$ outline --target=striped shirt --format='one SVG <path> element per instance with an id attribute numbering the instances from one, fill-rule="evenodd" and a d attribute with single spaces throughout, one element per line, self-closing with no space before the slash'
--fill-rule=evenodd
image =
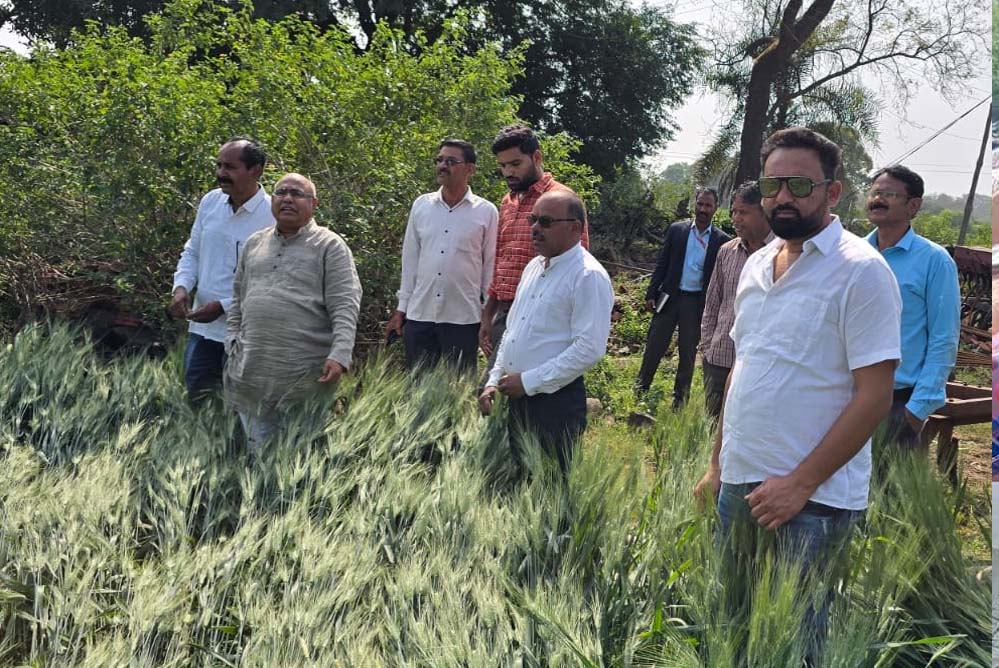
<path id="1" fill-rule="evenodd" d="M 703 360 L 713 365 L 730 368 L 735 364 L 735 346 L 730 333 L 735 320 L 734 303 L 740 275 L 748 257 L 752 254 L 741 238 L 737 237 L 723 244 L 719 249 L 705 298 L 705 305 L 701 323 L 700 347 Z M 766 239 L 767 244 L 775 238 L 771 232 Z"/>
<path id="2" fill-rule="evenodd" d="M 499 301 L 513 301 L 521 275 L 528 262 L 536 256 L 532 240 L 531 225 L 529 217 L 537 200 L 546 192 L 553 190 L 572 190 L 556 181 L 549 172 L 545 172 L 540 179 L 524 191 L 510 191 L 502 200 L 499 212 L 499 222 L 494 273 L 487 295 Z M 582 240 L 583 247 L 588 249 L 588 225 L 584 225 Z"/>

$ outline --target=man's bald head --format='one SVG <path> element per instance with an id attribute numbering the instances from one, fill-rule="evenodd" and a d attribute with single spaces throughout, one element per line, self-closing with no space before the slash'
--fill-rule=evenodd
<path id="1" fill-rule="evenodd" d="M 540 255 L 549 258 L 562 254 L 580 242 L 586 219 L 586 211 L 582 200 L 570 190 L 556 190 L 544 193 L 536 202 L 532 211 L 532 237 L 535 249 Z"/>
<path id="2" fill-rule="evenodd" d="M 290 236 L 309 223 L 313 216 L 318 203 L 315 186 L 309 177 L 296 173 L 289 173 L 280 178 L 274 188 L 271 205 L 273 216 L 277 223 L 278 230 L 283 234 Z"/>

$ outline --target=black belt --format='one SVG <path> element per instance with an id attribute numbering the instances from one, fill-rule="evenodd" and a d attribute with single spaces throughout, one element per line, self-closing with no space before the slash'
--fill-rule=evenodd
<path id="1" fill-rule="evenodd" d="M 908 388 L 901 388 L 893 390 L 893 402 L 907 401 L 911 398 L 914 388 L 910 387 Z"/>
<path id="2" fill-rule="evenodd" d="M 703 291 L 689 291 L 679 290 L 679 294 L 681 295 L 688 296 L 699 296 L 703 294 Z"/>

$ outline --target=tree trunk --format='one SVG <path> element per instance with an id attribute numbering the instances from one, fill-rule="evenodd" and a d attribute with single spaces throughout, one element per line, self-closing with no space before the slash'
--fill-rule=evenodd
<path id="1" fill-rule="evenodd" d="M 768 47 L 754 59 L 749 81 L 743 126 L 740 141 L 739 161 L 735 181 L 736 185 L 758 177 L 760 173 L 760 151 L 769 123 L 768 116 L 772 86 L 777 77 L 787 66 L 793 53 L 808 39 L 829 13 L 834 0 L 815 0 L 798 20 L 798 13 L 802 6 L 802 0 L 790 0 L 784 10 L 778 34 Z"/>

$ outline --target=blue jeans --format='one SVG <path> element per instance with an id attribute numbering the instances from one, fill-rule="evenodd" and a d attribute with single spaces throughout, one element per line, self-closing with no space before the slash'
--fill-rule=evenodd
<path id="1" fill-rule="evenodd" d="M 809 501 L 802 510 L 774 532 L 774 549 L 778 557 L 792 558 L 799 561 L 803 574 L 808 571 L 815 571 L 827 576 L 842 563 L 847 553 L 853 528 L 863 517 L 865 511 L 845 510 Z M 751 557 L 757 553 L 757 539 L 765 530 L 759 528 L 744 497 L 761 483 L 730 484 L 722 483 L 718 500 L 719 524 L 717 538 L 720 544 L 736 553 Z M 829 589 L 818 609 L 810 606 L 802 623 L 807 641 L 806 659 L 809 665 L 817 665 L 828 630 L 828 612 L 834 597 L 834 591 Z"/>
<path id="2" fill-rule="evenodd" d="M 188 393 L 188 397 L 192 404 L 196 404 L 208 394 L 222 386 L 222 372 L 226 357 L 223 343 L 208 339 L 195 333 L 189 333 L 184 356 L 184 378 Z"/>

